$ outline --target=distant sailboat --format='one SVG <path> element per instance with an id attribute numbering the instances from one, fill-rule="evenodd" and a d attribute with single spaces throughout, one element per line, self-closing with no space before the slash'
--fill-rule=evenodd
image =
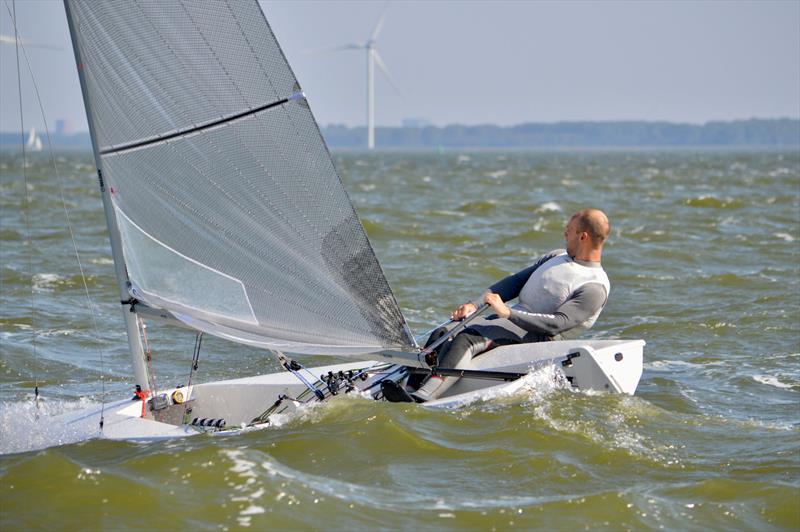
<path id="1" fill-rule="evenodd" d="M 26 148 L 30 151 L 35 152 L 42 151 L 43 147 L 42 141 L 40 137 L 36 132 L 35 128 L 31 128 L 26 143 Z"/>
<path id="2" fill-rule="evenodd" d="M 137 397 L 71 416 L 71 422 L 98 422 L 104 438 L 146 439 L 239 429 L 268 423 L 272 414 L 355 390 L 382 400 L 381 381 L 402 381 L 415 371 L 465 376 L 442 398 L 427 404 L 447 404 L 483 393 L 490 388 L 518 387 L 530 368 L 555 365 L 575 387 L 633 394 L 641 376 L 643 340 L 591 340 L 505 346 L 476 359 L 471 369 L 431 368 L 409 329 L 344 188 L 303 93 L 256 1 L 182 2 L 64 0 L 86 108 L 133 366 Z M 237 379 L 156 390 L 142 344 L 143 319 L 155 319 L 197 330 L 195 357 L 200 355 L 202 333 L 273 351 L 287 372 Z M 354 362 L 306 369 L 281 352 L 352 357 Z"/>

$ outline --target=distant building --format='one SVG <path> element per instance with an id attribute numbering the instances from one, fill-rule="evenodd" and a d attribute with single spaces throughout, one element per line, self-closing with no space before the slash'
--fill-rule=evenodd
<path id="1" fill-rule="evenodd" d="M 73 125 L 71 119 L 58 119 L 56 122 L 55 134 L 60 135 L 69 135 L 73 133 Z"/>
<path id="2" fill-rule="evenodd" d="M 422 118 L 407 118 L 402 120 L 402 127 L 407 128 L 422 128 L 431 126 L 433 124 L 429 120 Z"/>

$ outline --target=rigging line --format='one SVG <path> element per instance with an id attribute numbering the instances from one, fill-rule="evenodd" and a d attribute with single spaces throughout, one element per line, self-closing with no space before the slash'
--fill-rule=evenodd
<path id="1" fill-rule="evenodd" d="M 286 370 L 292 374 L 316 396 L 318 400 L 323 401 L 325 398 L 324 393 L 309 382 L 300 372 L 300 370 L 304 369 L 301 365 L 285 356 L 282 352 L 275 350 L 269 350 L 276 355 L 280 363 Z M 317 377 L 315 377 L 318 383 L 321 380 Z"/>
<path id="2" fill-rule="evenodd" d="M 18 35 L 16 20 L 16 1 L 12 0 L 13 13 L 9 9 L 9 13 L 14 28 L 16 65 L 20 121 L 20 127 L 22 154 L 22 170 L 25 192 L 25 207 L 23 211 L 23 217 L 25 221 L 28 252 L 28 274 L 30 281 L 31 331 L 32 333 L 33 371 L 35 386 L 35 393 L 34 400 L 38 411 L 39 403 L 38 362 L 36 343 L 36 302 L 33 275 L 33 263 L 32 259 L 33 247 L 31 235 L 30 214 L 31 205 L 30 190 L 27 175 L 27 154 L 26 150 L 23 105 L 23 100 L 21 88 L 21 73 L 19 57 L 19 51 L 20 43 Z M 8 2 L 5 6 L 8 10 Z"/>
<path id="3" fill-rule="evenodd" d="M 186 386 L 186 396 L 184 399 L 184 404 L 183 421 L 185 425 L 187 422 L 187 417 L 188 405 L 190 398 L 193 373 L 197 370 L 199 363 L 199 358 L 203 335 L 202 331 L 196 334 L 194 347 L 192 361 L 188 378 L 188 382 Z"/>
<path id="4" fill-rule="evenodd" d="M 273 102 L 226 117 L 201 124 L 190 128 L 182 129 L 176 131 L 153 139 L 138 141 L 99 151 L 101 155 L 108 155 L 144 147 L 154 144 L 161 143 L 179 137 L 185 136 L 244 118 L 284 104 L 290 101 L 302 99 L 305 95 L 302 91 L 298 91 L 286 98 Z"/>
<path id="5" fill-rule="evenodd" d="M 147 326 L 143 318 L 137 315 L 142 332 L 142 334 L 144 345 L 144 352 L 148 368 L 148 384 L 151 396 L 155 396 L 157 390 L 156 385 L 156 376 L 153 368 L 152 351 L 150 347 L 147 332 Z"/>
<path id="6" fill-rule="evenodd" d="M 61 202 L 67 224 L 69 234 L 76 260 L 80 273 L 83 287 L 93 324 L 97 348 L 100 356 L 101 370 L 101 405 L 100 428 L 102 432 L 104 422 L 104 409 L 106 396 L 105 385 L 104 351 L 102 347 L 96 313 L 96 309 L 90 294 L 86 277 L 78 249 L 70 216 L 65 197 L 63 177 L 60 173 L 53 151 L 52 143 L 45 111 L 31 63 L 25 47 L 17 38 L 16 41 L 22 49 L 24 58 L 30 75 L 43 123 L 47 140 L 49 157 L 58 181 Z M 12 16 L 15 32 L 15 37 L 17 37 L 17 31 L 16 18 Z M 5 1 L 6 9 L 10 12 L 7 1 Z M 36 391 L 38 399 L 38 382 Z M 21 94 L 20 96 L 20 111 L 21 109 Z M 24 157 L 24 143 L 23 145 L 23 159 Z M 18 79 L 19 77 L 19 64 L 18 67 Z"/>

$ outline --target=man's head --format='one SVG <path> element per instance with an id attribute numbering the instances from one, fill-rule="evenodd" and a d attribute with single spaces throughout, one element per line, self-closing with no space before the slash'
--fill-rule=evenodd
<path id="1" fill-rule="evenodd" d="M 610 224 L 608 219 L 602 211 L 595 209 L 583 209 L 574 214 L 571 218 L 565 231 L 565 237 L 568 255 L 583 260 L 599 260 L 601 255 L 603 246 L 610 233 Z"/>

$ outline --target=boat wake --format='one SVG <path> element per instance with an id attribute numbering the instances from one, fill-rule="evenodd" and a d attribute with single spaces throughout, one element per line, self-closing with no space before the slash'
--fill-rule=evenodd
<path id="1" fill-rule="evenodd" d="M 512 404 L 530 404 L 545 401 L 552 394 L 560 390 L 570 389 L 571 386 L 562 372 L 552 365 L 546 365 L 515 381 L 503 385 L 486 388 L 450 398 L 417 405 L 406 403 L 397 403 L 389 407 L 424 408 L 432 410 L 451 410 L 462 413 L 469 409 L 474 409 L 491 411 Z M 307 402 L 295 404 L 293 409 L 282 413 L 272 414 L 269 418 L 269 423 L 225 431 L 225 435 L 241 434 L 269 429 L 287 429 L 305 424 L 314 424 L 335 419 L 345 410 L 349 411 L 355 403 L 363 404 L 376 401 L 370 392 L 358 393 L 354 392 L 320 402 Z"/>
<path id="2" fill-rule="evenodd" d="M 4 428 L 0 435 L 0 455 L 30 451 L 79 442 L 99 436 L 99 427 L 94 419 L 68 423 L 61 414 L 87 409 L 100 406 L 97 402 L 83 397 L 76 401 L 54 400 L 41 400 L 37 406 L 32 397 L 28 401 L 0 401 L 0 422 Z"/>
<path id="3" fill-rule="evenodd" d="M 486 404 L 490 405 L 500 402 L 504 404 L 510 401 L 515 402 L 519 400 L 526 402 L 543 400 L 557 390 L 571 388 L 570 384 L 563 373 L 554 364 L 548 364 L 535 370 L 521 378 L 501 386 L 494 386 L 478 390 L 471 393 L 458 395 L 451 398 L 437 400 L 421 405 L 430 408 L 439 408 L 456 409 L 468 406 Z"/>

